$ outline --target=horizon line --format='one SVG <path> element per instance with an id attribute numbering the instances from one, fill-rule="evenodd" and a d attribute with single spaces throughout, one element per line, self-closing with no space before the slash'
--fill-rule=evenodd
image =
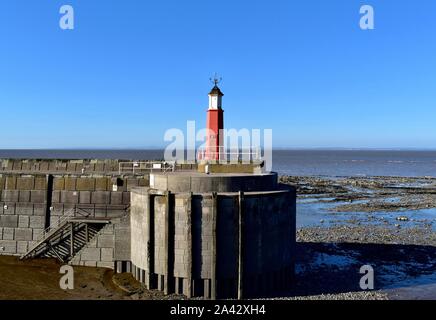
<path id="1" fill-rule="evenodd" d="M 273 147 L 272 150 L 275 151 L 285 151 L 289 150 L 302 151 L 318 150 L 333 151 L 436 151 L 436 147 Z M 82 147 L 60 148 L 0 148 L 0 152 L 3 151 L 161 151 L 165 150 L 165 147 L 148 146 L 150 147 Z M 186 151 L 189 149 L 183 149 Z"/>

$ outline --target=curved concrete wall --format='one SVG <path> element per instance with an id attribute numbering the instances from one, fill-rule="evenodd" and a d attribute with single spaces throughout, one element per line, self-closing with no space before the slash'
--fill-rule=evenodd
<path id="1" fill-rule="evenodd" d="M 221 174 L 207 175 L 199 173 L 189 172 L 177 172 L 173 173 L 150 173 L 150 187 L 159 190 L 169 190 L 174 193 L 190 191 L 195 193 L 216 192 L 263 191 L 276 190 L 278 178 L 277 173 L 254 174 Z"/>
<path id="2" fill-rule="evenodd" d="M 289 285 L 293 274 L 295 243 L 295 190 L 291 188 L 267 192 L 227 193 L 170 193 L 148 188 L 133 188 L 131 196 L 131 260 L 135 277 L 152 289 L 156 288 L 167 293 L 182 293 L 188 296 L 203 296 L 207 298 L 238 298 L 238 292 L 245 297 L 261 296 L 272 291 L 278 291 Z"/>

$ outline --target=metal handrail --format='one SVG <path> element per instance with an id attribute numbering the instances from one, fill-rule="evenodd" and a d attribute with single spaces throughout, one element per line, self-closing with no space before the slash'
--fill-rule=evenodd
<path id="1" fill-rule="evenodd" d="M 59 216 L 57 220 L 46 229 L 42 230 L 36 238 L 35 243 L 21 258 L 25 257 L 40 246 L 44 241 L 57 232 L 61 226 L 63 226 L 70 220 L 76 216 L 76 214 L 80 215 L 84 217 L 89 217 L 92 213 L 87 212 L 79 207 L 75 207 L 65 212 L 62 216 Z M 129 204 L 125 210 L 127 210 L 130 206 Z M 79 210 L 85 211 L 81 212 Z"/>
<path id="2" fill-rule="evenodd" d="M 151 172 L 156 171 L 164 172 L 173 171 L 175 170 L 175 164 L 170 162 L 145 162 L 134 161 L 130 162 L 119 162 L 119 174 L 126 173 L 126 172 L 135 174 L 139 171 L 147 171 Z"/>
<path id="3" fill-rule="evenodd" d="M 83 207 L 85 208 L 78 206 L 76 206 L 76 214 L 80 215 L 84 217 L 88 217 L 94 213 L 87 210 L 92 210 L 95 208 L 91 207 Z M 121 205 L 123 206 L 122 210 L 126 211 L 130 208 L 130 204 L 125 204 L 127 205 Z M 109 211 L 114 210 L 119 210 L 119 208 L 113 208 L 109 206 L 105 209 Z"/>
<path id="4" fill-rule="evenodd" d="M 47 228 L 43 230 L 38 234 L 40 235 L 36 237 L 36 242 L 27 252 L 24 256 L 36 249 L 43 241 L 47 239 L 49 234 L 53 231 L 55 231 L 68 220 L 75 215 L 76 211 L 74 207 L 73 209 L 71 209 L 65 214 L 59 217 L 56 223 L 52 224 Z"/>
<path id="5" fill-rule="evenodd" d="M 226 161 L 242 161 L 246 160 L 251 161 L 258 160 L 262 160 L 261 152 L 261 148 L 255 147 L 247 148 L 248 151 L 241 150 L 237 149 L 233 149 L 234 151 L 229 150 L 224 146 L 207 146 L 198 149 L 197 154 L 197 160 L 203 160 Z"/>

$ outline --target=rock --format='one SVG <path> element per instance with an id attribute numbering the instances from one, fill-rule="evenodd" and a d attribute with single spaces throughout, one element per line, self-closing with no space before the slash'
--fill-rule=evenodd
<path id="1" fill-rule="evenodd" d="M 399 216 L 401 217 L 397 217 L 396 220 L 399 221 L 409 221 L 409 218 L 404 216 Z"/>
<path id="2" fill-rule="evenodd" d="M 137 293 L 134 294 L 129 297 L 133 300 L 139 300 L 140 299 L 140 295 Z"/>

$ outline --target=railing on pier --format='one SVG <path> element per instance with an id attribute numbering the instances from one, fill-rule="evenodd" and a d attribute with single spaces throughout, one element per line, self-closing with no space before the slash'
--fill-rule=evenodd
<path id="1" fill-rule="evenodd" d="M 153 172 L 169 172 L 175 170 L 175 163 L 167 162 L 145 162 L 134 161 L 130 162 L 119 162 L 119 174 L 121 175 L 127 173 L 137 174 Z"/>
<path id="2" fill-rule="evenodd" d="M 248 149 L 228 149 L 223 146 L 219 147 L 206 147 L 200 148 L 197 152 L 197 160 L 200 161 L 208 161 L 206 160 L 217 161 L 227 163 L 250 163 L 254 161 L 262 161 L 261 149 L 257 147 L 253 147 Z"/>

